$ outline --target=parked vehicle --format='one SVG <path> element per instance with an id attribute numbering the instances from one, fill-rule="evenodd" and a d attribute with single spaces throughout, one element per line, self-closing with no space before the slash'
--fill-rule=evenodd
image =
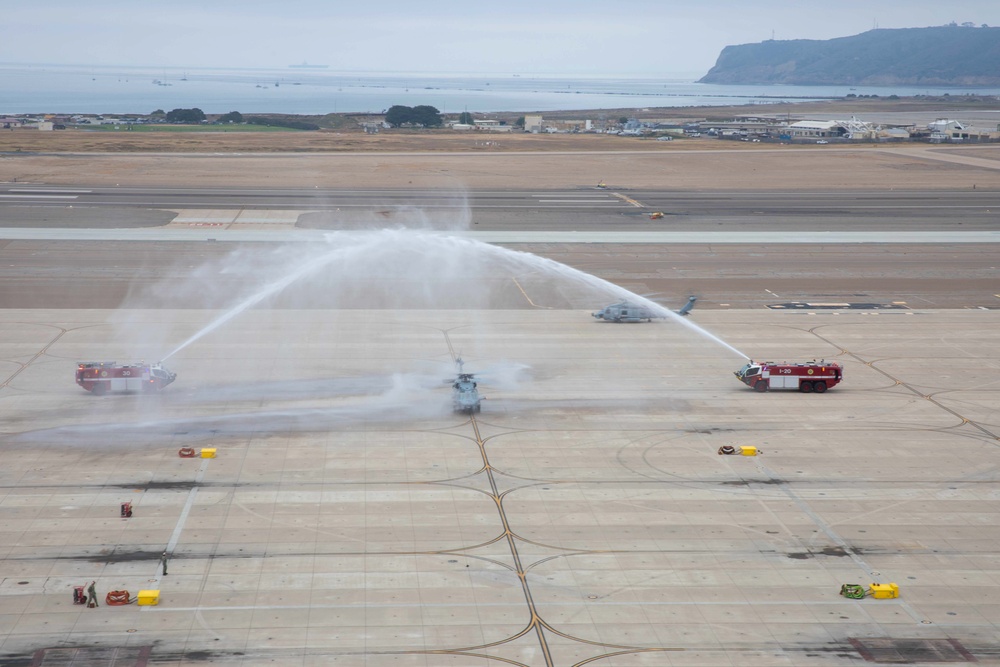
<path id="1" fill-rule="evenodd" d="M 822 361 L 799 363 L 750 362 L 734 373 L 740 381 L 759 392 L 774 390 L 796 390 L 802 392 L 823 393 L 843 380 L 843 368 L 838 363 Z"/>

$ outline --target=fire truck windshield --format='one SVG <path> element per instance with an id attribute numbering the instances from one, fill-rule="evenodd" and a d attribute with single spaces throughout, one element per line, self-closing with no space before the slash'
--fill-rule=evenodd
<path id="1" fill-rule="evenodd" d="M 738 375 L 741 377 L 745 377 L 752 376 L 760 374 L 761 370 L 760 366 L 748 363 L 739 371 Z"/>

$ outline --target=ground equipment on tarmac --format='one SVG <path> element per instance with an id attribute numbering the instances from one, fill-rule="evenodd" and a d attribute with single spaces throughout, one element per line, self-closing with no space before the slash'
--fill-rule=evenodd
<path id="1" fill-rule="evenodd" d="M 840 591 L 840 595 L 851 599 L 861 599 L 865 598 L 869 591 L 859 584 L 842 584 Z"/>
<path id="2" fill-rule="evenodd" d="M 176 374 L 164 368 L 160 363 L 148 364 L 144 362 L 119 364 L 113 361 L 104 362 L 78 362 L 75 381 L 84 389 L 96 395 L 101 395 L 112 392 L 148 392 L 161 390 L 175 380 Z"/>
<path id="3" fill-rule="evenodd" d="M 796 390 L 802 392 L 822 393 L 841 382 L 843 375 L 843 368 L 836 362 L 814 361 L 799 363 L 749 362 L 733 374 L 743 383 L 759 392 L 765 392 L 771 390 Z"/>

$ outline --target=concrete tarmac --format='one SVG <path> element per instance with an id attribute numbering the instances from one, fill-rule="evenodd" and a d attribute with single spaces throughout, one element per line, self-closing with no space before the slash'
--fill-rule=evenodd
<path id="1" fill-rule="evenodd" d="M 997 243 L 1000 232 L 901 232 L 889 235 L 800 233 L 794 236 L 775 233 L 710 234 L 606 232 L 602 234 L 517 233 L 505 234 L 469 232 L 460 237 L 487 242 L 548 258 L 612 282 L 638 294 L 652 296 L 666 305 L 683 303 L 688 295 L 699 295 L 698 309 L 763 307 L 792 302 L 901 304 L 922 308 L 1000 308 Z M 153 230 L 0 229 L 0 303 L 9 308 L 179 308 L 206 307 L 204 298 L 195 298 L 191 290 L 169 289 L 169 285 L 187 280 L 193 271 L 208 272 L 209 294 L 228 288 L 230 294 L 240 293 L 245 281 L 222 269 L 243 254 L 267 256 L 269 249 L 326 244 L 325 235 L 304 230 L 236 230 L 213 227 L 198 230 L 172 228 Z M 606 305 L 598 294 L 569 303 L 562 299 L 529 301 L 518 295 L 497 305 L 505 308 L 568 307 L 596 309 Z M 322 295 L 309 295 L 312 307 L 337 308 L 345 290 L 333 290 L 325 300 Z M 155 299 L 128 298 L 161 284 Z M 298 301 L 278 298 L 271 307 L 297 307 Z M 481 271 L 480 261 L 470 254 L 468 273 Z M 378 307 L 367 297 L 351 307 Z M 499 272 L 492 278 L 510 283 L 512 274 Z M 390 265 L 383 271 L 373 270 L 379 277 L 393 270 Z M 224 308 L 222 299 L 206 306 Z M 873 237 L 877 242 L 858 242 Z"/>
<path id="2" fill-rule="evenodd" d="M 329 222 L 298 210 L 0 207 L 0 450 L 0 666 L 82 665 L 623 666 L 934 664 L 944 662 L 1000 663 L 1000 501 L 998 497 L 1000 290 L 990 194 L 947 199 L 948 220 L 926 210 L 910 219 L 898 202 L 860 222 L 832 210 L 821 228 L 809 225 L 817 211 L 784 210 L 782 223 L 761 230 L 746 206 L 716 234 L 702 226 L 665 230 L 608 225 L 607 211 L 581 215 L 581 229 L 502 213 L 493 229 L 464 229 L 471 238 L 533 253 L 538 261 L 485 263 L 497 252 L 433 254 L 423 273 L 373 244 L 304 286 L 291 284 L 236 313 L 237 300 L 306 262 Z M 833 360 L 845 367 L 845 381 L 825 394 L 750 391 L 732 376 L 746 356 L 777 361 Z M 77 361 L 162 359 L 179 378 L 162 393 L 91 396 L 73 383 Z M 676 308 L 695 293 L 699 304 L 685 321 L 614 325 L 589 316 L 614 298 L 596 283 L 556 281 L 546 257 Z M 449 383 L 460 354 L 486 397 L 479 415 L 454 414 Z M 898 584 L 900 598 L 853 600 L 838 593 L 845 584 Z M 73 605 L 73 588 L 95 580 L 100 607 Z M 723 445 L 759 447 L 760 457 L 721 456 Z M 706 196 L 699 221 L 726 215 Z M 216 450 L 215 458 L 179 457 L 183 448 Z M 127 591 L 132 604 L 106 605 L 111 591 Z M 135 604 L 139 591 L 158 591 L 157 605 Z"/>
<path id="3" fill-rule="evenodd" d="M 695 310 L 692 321 L 754 358 L 837 361 L 845 367 L 845 381 L 824 395 L 752 391 L 732 377 L 743 358 L 676 321 L 630 325 L 600 323 L 581 310 L 251 310 L 183 349 L 167 362 L 179 379 L 161 394 L 90 396 L 72 383 L 76 360 L 147 355 L 178 345 L 221 313 L 201 310 L 40 310 L 0 309 L 4 467 L 0 468 L 0 665 L 109 665 L 824 665 L 874 662 L 1000 662 L 996 640 L 1000 615 L 1000 504 L 997 494 L 1000 316 L 985 310 L 849 311 Z M 459 351 L 488 399 L 475 417 L 451 413 L 448 378 Z M 851 600 L 839 595 L 842 584 L 898 583 L 900 598 Z M 158 590 L 158 605 L 107 606 L 108 591 Z M 73 605 L 72 589 L 96 581 L 101 607 Z M 760 447 L 758 457 L 717 455 L 726 444 Z M 217 449 L 216 458 L 180 458 L 181 447 Z M 167 549 L 170 573 L 163 577 L 158 558 Z M 122 502 L 132 502 L 133 516 L 120 517 Z M 526 365 L 519 374 L 503 361 Z"/>

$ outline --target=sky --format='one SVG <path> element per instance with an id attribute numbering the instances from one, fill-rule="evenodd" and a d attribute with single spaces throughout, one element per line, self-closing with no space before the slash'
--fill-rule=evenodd
<path id="1" fill-rule="evenodd" d="M 149 0 L 83 2 L 79 0 L 46 0 L 36 3 L 5 3 L 0 13 L 0 63 L 102 66 L 282 68 L 304 62 L 329 65 L 332 72 L 507 73 L 588 76 L 625 75 L 663 77 L 673 73 L 699 76 L 710 70 L 724 46 L 776 39 L 826 39 L 862 33 L 873 28 L 921 27 L 966 22 L 1000 27 L 1000 0 L 836 0 L 830 3 L 811 0 L 622 0 L 611 2 L 552 0 L 453 1 L 383 0 L 376 2 L 329 0 L 288 0 L 264 3 L 253 0 Z"/>

